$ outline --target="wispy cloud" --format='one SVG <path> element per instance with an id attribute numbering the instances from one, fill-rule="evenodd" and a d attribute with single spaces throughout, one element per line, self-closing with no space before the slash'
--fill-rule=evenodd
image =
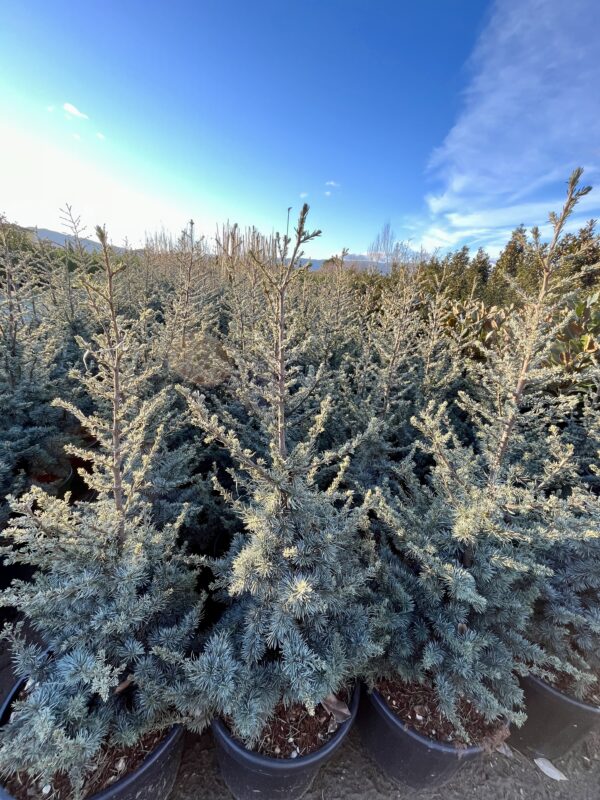
<path id="1" fill-rule="evenodd" d="M 545 221 L 548 212 L 561 203 L 564 184 L 575 165 L 586 167 L 586 180 L 592 183 L 600 178 L 600 60 L 597 56 L 597 32 L 600 28 L 600 4 L 595 0 L 571 0 L 567 3 L 538 0 L 496 0 L 488 22 L 469 61 L 470 79 L 465 92 L 463 109 L 440 147 L 432 155 L 429 172 L 438 189 L 426 197 L 429 219 L 422 232 L 423 245 L 445 247 L 465 241 L 488 246 L 521 222 L 529 225 Z M 586 204 L 588 212 L 600 209 L 600 185 Z"/>
<path id="2" fill-rule="evenodd" d="M 46 110 L 51 113 L 54 112 L 55 108 L 53 105 L 50 105 L 46 107 Z"/>
<path id="3" fill-rule="evenodd" d="M 328 190 L 324 192 L 324 195 L 327 197 L 331 196 L 332 192 L 329 190 Z"/>
<path id="4" fill-rule="evenodd" d="M 341 184 L 333 180 L 330 180 L 325 182 L 325 186 L 327 186 L 335 188 L 340 188 Z"/>
<path id="5" fill-rule="evenodd" d="M 102 141 L 106 139 L 106 137 L 103 133 L 99 132 L 97 132 L 96 135 L 97 138 Z"/>
<path id="6" fill-rule="evenodd" d="M 308 192 L 301 192 L 299 195 L 299 197 L 302 199 L 306 199 L 304 198 L 308 197 Z"/>
<path id="7" fill-rule="evenodd" d="M 68 115 L 82 119 L 86 120 L 90 118 L 87 115 L 80 111 L 77 107 L 70 103 L 66 102 L 63 105 L 63 109 Z"/>
<path id="8" fill-rule="evenodd" d="M 81 140 L 81 137 L 79 133 L 73 133 L 72 136 L 72 138 L 78 141 Z"/>

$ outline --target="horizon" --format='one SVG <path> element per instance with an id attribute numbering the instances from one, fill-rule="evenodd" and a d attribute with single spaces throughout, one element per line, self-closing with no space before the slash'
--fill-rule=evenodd
<path id="1" fill-rule="evenodd" d="M 600 64 L 595 55 L 600 6 L 592 0 L 575 0 L 568 5 L 555 0 L 465 0 L 459 5 L 431 0 L 405 7 L 389 1 L 339 0 L 285 8 L 272 0 L 252 4 L 205 2 L 201 8 L 181 0 L 167 9 L 159 3 L 107 3 L 101 9 L 77 8 L 65 0 L 48 5 L 36 0 L 24 6 L 8 0 L 0 36 L 0 97 L 4 112 L 0 125 L 0 212 L 19 225 L 63 231 L 59 210 L 69 202 L 89 233 L 104 223 L 114 244 L 142 245 L 145 236 L 163 228 L 176 236 L 192 217 L 199 232 L 211 237 L 217 224 L 229 220 L 268 231 L 284 229 L 288 206 L 294 218 L 305 201 L 311 206 L 310 225 L 324 231 L 306 255 L 323 260 L 347 247 L 353 255 L 365 253 L 384 223 L 389 222 L 398 240 L 428 251 L 483 247 L 494 257 L 518 224 L 545 226 L 549 212 L 560 208 L 566 182 L 574 166 L 584 166 L 584 183 L 600 186 Z M 595 190 L 583 199 L 569 226 L 572 231 L 600 213 L 600 194 Z M 104 20 L 116 20 L 109 31 Z"/>

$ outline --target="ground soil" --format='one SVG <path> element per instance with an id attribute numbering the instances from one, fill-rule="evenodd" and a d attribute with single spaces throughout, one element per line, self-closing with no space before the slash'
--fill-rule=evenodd
<path id="1" fill-rule="evenodd" d="M 443 715 L 438 706 L 434 689 L 420 684 L 407 684 L 399 681 L 381 680 L 377 685 L 377 689 L 392 711 L 411 728 L 422 735 L 445 744 L 452 744 L 463 748 L 469 744 L 482 746 L 490 751 L 507 738 L 509 732 L 506 725 L 490 724 L 465 700 L 460 700 L 457 710 L 469 739 L 468 743 L 458 734 L 450 721 Z"/>
<path id="2" fill-rule="evenodd" d="M 303 800 L 600 800 L 600 735 L 592 735 L 569 756 L 553 763 L 567 776 L 568 781 L 559 783 L 548 778 L 528 759 L 515 751 L 512 758 L 496 753 L 485 757 L 480 761 L 465 763 L 449 783 L 436 789 L 417 792 L 413 789 L 397 786 L 388 779 L 376 764 L 369 759 L 361 745 L 357 730 L 353 729 L 340 749 L 321 771 Z M 177 783 L 170 800 L 231 800 L 231 796 L 219 773 L 212 736 L 205 734 L 200 737 L 188 737 Z"/>
<path id="3" fill-rule="evenodd" d="M 600 800 L 600 731 L 591 735 L 566 757 L 553 763 L 569 778 L 564 782 L 556 782 L 543 775 L 531 760 L 514 751 L 511 758 L 497 753 L 486 756 L 483 760 L 464 764 L 456 776 L 444 786 L 433 790 L 416 793 L 413 789 L 399 787 L 392 783 L 368 757 L 361 745 L 358 733 L 354 728 L 328 764 L 321 770 L 309 792 L 305 796 L 305 800 L 417 800 Z M 188 735 L 178 779 L 170 800 L 232 800 L 219 772 L 212 735 L 206 733 L 201 736 Z M 13 684 L 6 654 L 0 651 L 0 694 L 2 700 Z"/>

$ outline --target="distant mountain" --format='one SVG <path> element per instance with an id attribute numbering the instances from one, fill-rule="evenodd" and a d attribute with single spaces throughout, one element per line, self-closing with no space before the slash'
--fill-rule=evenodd
<path id="1" fill-rule="evenodd" d="M 383 273 L 388 273 L 389 269 L 385 262 L 379 261 L 374 261 L 365 254 L 347 254 L 344 261 L 346 267 L 353 267 L 362 270 L 373 269 Z M 303 263 L 310 262 L 313 270 L 318 270 L 322 268 L 330 259 L 303 259 Z"/>
<path id="2" fill-rule="evenodd" d="M 30 231 L 41 241 L 49 241 L 59 246 L 64 247 L 68 243 L 75 244 L 75 239 L 72 235 L 58 232 L 49 229 L 39 228 L 33 228 L 31 227 L 26 229 Z M 91 252 L 95 252 L 101 249 L 99 242 L 84 238 L 79 240 L 86 251 Z"/>
<path id="3" fill-rule="evenodd" d="M 373 269 L 386 274 L 389 270 L 389 265 L 382 261 L 376 261 L 365 254 L 349 254 L 345 257 L 345 262 L 349 265 L 351 265 L 359 269 Z"/>
<path id="4" fill-rule="evenodd" d="M 39 240 L 48 241 L 58 246 L 63 247 L 69 243 L 75 245 L 75 239 L 72 235 L 55 231 L 50 229 L 29 227 L 25 229 L 36 235 Z M 345 265 L 349 267 L 351 266 L 360 269 L 375 269 L 385 274 L 388 270 L 387 266 L 384 261 L 374 262 L 365 254 L 348 254 L 345 258 Z M 101 248 L 99 242 L 83 237 L 80 241 L 85 250 L 89 252 L 98 252 Z M 313 270 L 320 270 L 329 259 L 310 259 L 306 258 L 302 260 L 304 264 L 310 262 Z M 125 248 L 119 247 L 113 247 L 118 252 L 123 252 Z"/>

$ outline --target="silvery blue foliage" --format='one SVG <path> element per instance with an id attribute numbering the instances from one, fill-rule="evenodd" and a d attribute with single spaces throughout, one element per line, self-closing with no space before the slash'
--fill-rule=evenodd
<path id="1" fill-rule="evenodd" d="M 63 361 L 61 330 L 56 328 L 47 317 L 39 296 L 41 291 L 35 270 L 37 266 L 37 252 L 29 239 L 17 236 L 18 231 L 0 220 L 0 421 L 0 508 L 0 522 L 5 520 L 9 510 L 3 500 L 8 493 L 18 494 L 40 477 L 50 481 L 66 477 L 69 469 L 61 450 L 68 439 L 61 428 L 62 412 L 51 407 L 57 374 Z"/>
<path id="2" fill-rule="evenodd" d="M 258 440 L 257 453 L 248 446 L 248 438 L 235 430 L 236 420 L 229 415 L 220 420 L 201 395 L 187 395 L 196 423 L 206 432 L 207 442 L 217 442 L 227 449 L 234 465 L 231 474 L 234 491 L 225 493 L 244 523 L 243 531 L 235 536 L 227 555 L 212 563 L 218 597 L 229 605 L 213 632 L 218 642 L 227 647 L 230 659 L 227 671 L 234 691 L 215 705 L 230 718 L 236 733 L 247 743 L 254 743 L 277 703 L 302 703 L 311 710 L 330 693 L 343 689 L 358 678 L 381 649 L 378 632 L 379 608 L 374 604 L 370 583 L 376 572 L 376 559 L 369 531 L 369 499 L 353 508 L 352 495 L 338 491 L 352 453 L 362 444 L 360 436 L 331 451 L 319 451 L 333 404 L 322 388 L 328 385 L 327 364 L 306 364 L 315 339 L 304 329 L 297 301 L 306 270 L 300 266 L 301 246 L 315 236 L 305 230 L 308 206 L 301 213 L 294 242 L 287 236 L 257 243 L 253 258 L 269 313 L 254 320 L 254 334 L 236 354 L 240 402 L 244 404 Z M 317 482 L 320 469 L 337 464 L 328 491 L 320 491 Z M 209 696 L 216 689 L 207 686 Z"/>
<path id="3" fill-rule="evenodd" d="M 415 452 L 424 452 L 430 464 L 424 484 L 411 456 L 393 471 L 390 482 L 382 484 L 380 519 L 384 568 L 382 594 L 391 605 L 389 660 L 379 665 L 380 673 L 434 686 L 440 707 L 464 737 L 458 701 L 466 698 L 489 722 L 502 718 L 518 722 L 523 719 L 517 675 L 533 670 L 549 678 L 562 670 L 573 677 L 579 694 L 593 679 L 598 627 L 598 501 L 579 481 L 566 421 L 574 413 L 578 402 L 575 394 L 554 391 L 565 380 L 564 369 L 549 358 L 558 333 L 564 325 L 565 282 L 557 279 L 558 265 L 556 250 L 564 226 L 578 199 L 589 190 L 578 188 L 579 170 L 570 179 L 567 201 L 561 215 L 551 217 L 555 232 L 551 244 L 545 248 L 534 231 L 532 258 L 537 258 L 543 278 L 537 295 L 520 294 L 520 304 L 509 313 L 494 338 L 472 337 L 465 384 L 455 402 L 460 413 L 450 416 L 446 404 L 432 401 L 412 421 L 415 431 Z M 468 439 L 462 434 L 465 424 L 472 430 Z"/>
<path id="4" fill-rule="evenodd" d="M 69 498 L 57 499 L 36 488 L 11 504 L 15 517 L 4 534 L 13 542 L 0 550 L 9 563 L 29 564 L 37 570 L 31 582 L 15 581 L 2 597 L 2 604 L 16 606 L 42 645 L 28 644 L 20 625 L 6 628 L 5 637 L 12 646 L 16 673 L 27 681 L 25 695 L 16 702 L 10 722 L 0 729 L 0 773 L 24 773 L 50 786 L 57 775 L 67 774 L 75 797 L 85 796 L 93 767 L 107 747 L 134 745 L 144 734 L 168 729 L 174 722 L 186 720 L 200 729 L 209 717 L 201 697 L 186 696 L 185 711 L 180 710 L 185 692 L 185 673 L 179 662 L 194 648 L 203 600 L 196 592 L 197 564 L 178 545 L 178 529 L 186 514 L 183 508 L 177 520 L 157 526 L 147 496 L 162 453 L 162 443 L 170 412 L 168 391 L 149 394 L 145 389 L 155 370 L 147 355 L 145 339 L 138 334 L 146 319 L 128 320 L 118 312 L 116 282 L 125 265 L 116 263 L 103 230 L 98 229 L 103 255 L 103 270 L 84 278 L 90 312 L 98 332 L 84 346 L 85 354 L 78 378 L 97 409 L 90 416 L 71 403 L 62 403 L 98 441 L 95 450 L 71 449 L 94 464 L 88 482 L 97 493 L 97 501 L 70 505 Z M 170 464 L 174 473 L 186 460 Z"/>

